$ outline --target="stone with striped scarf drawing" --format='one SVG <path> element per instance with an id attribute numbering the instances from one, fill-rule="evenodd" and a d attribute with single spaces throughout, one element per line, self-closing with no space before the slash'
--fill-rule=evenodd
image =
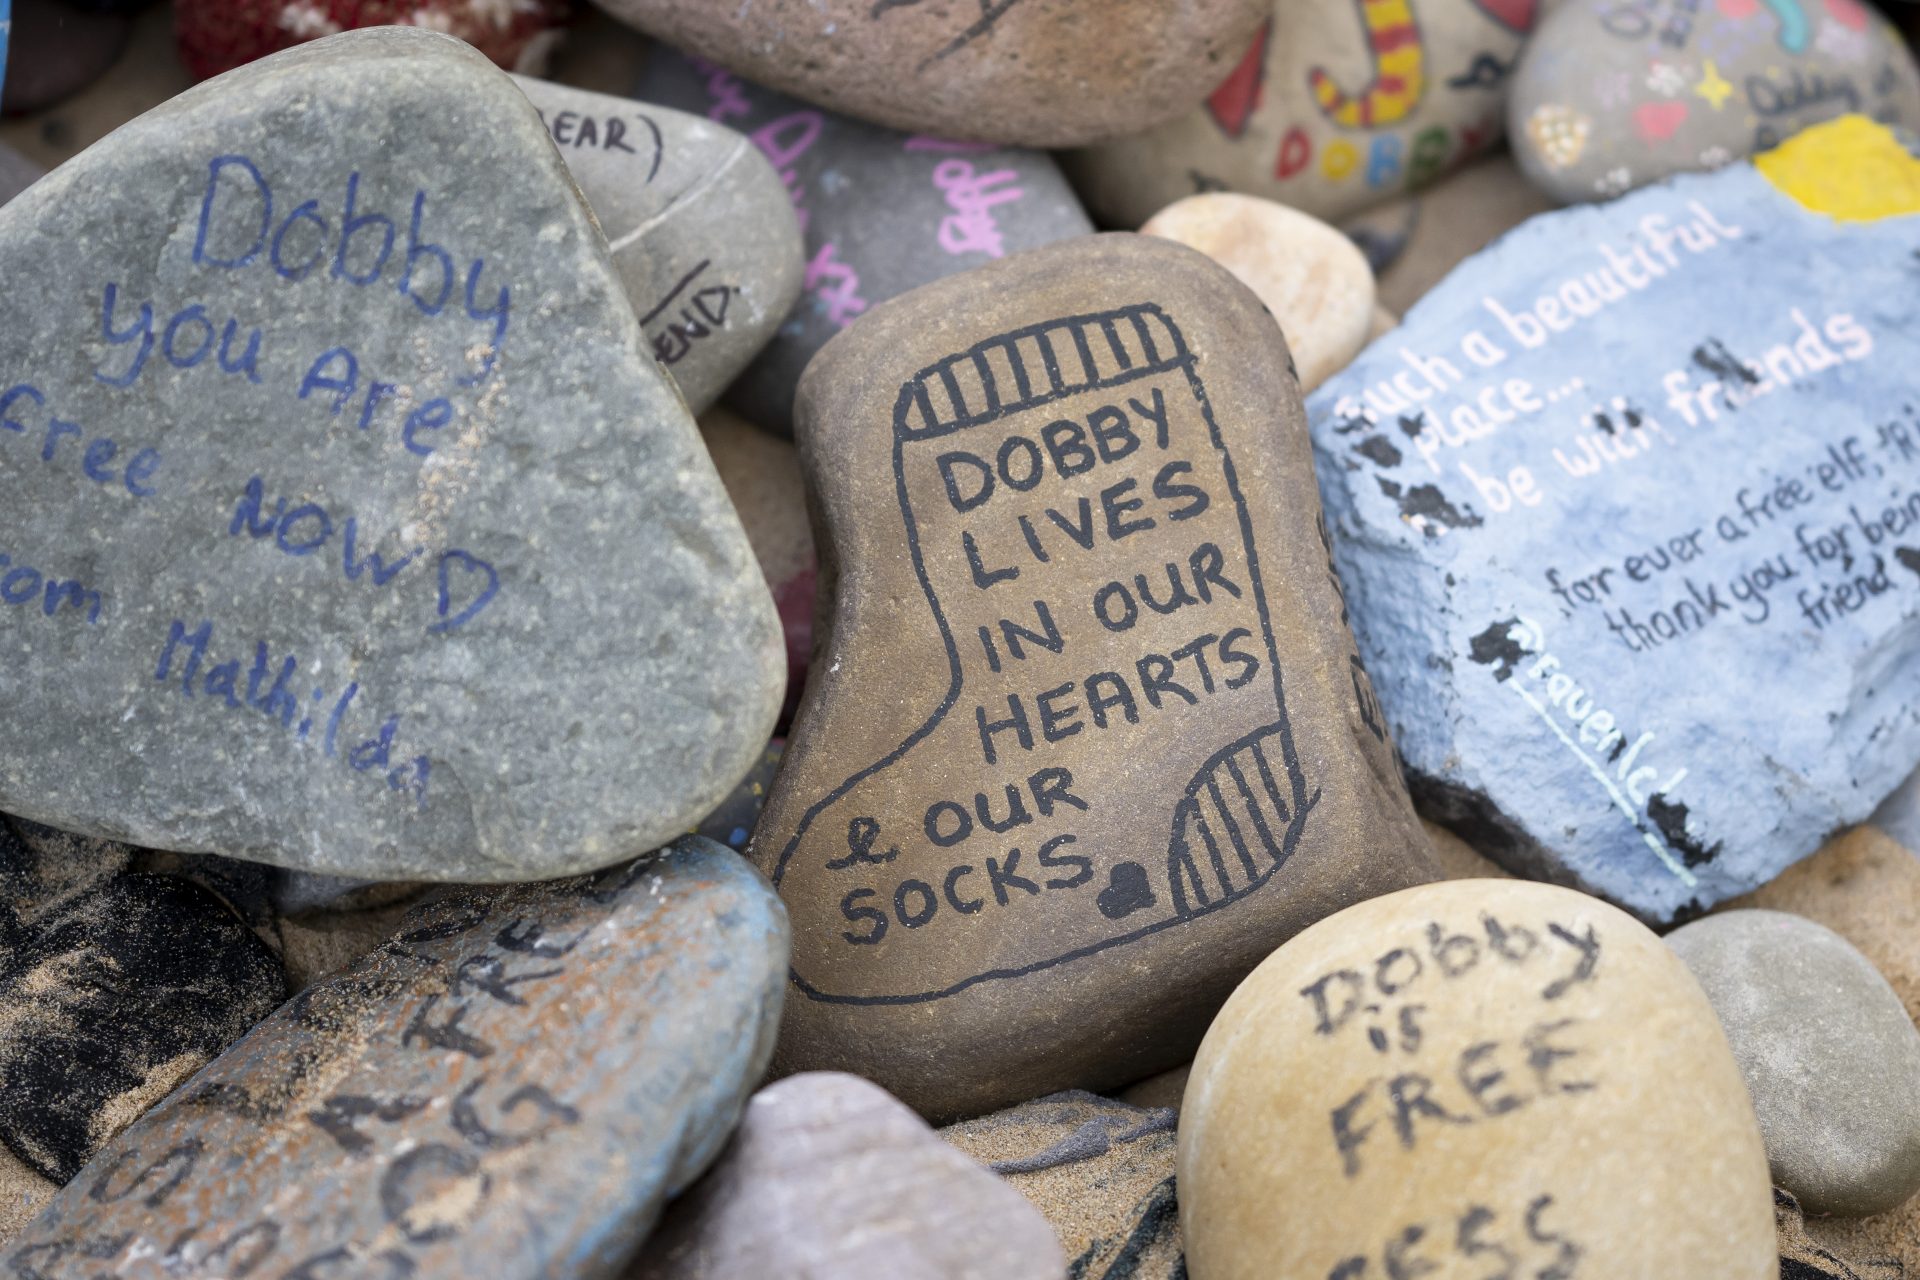
<path id="1" fill-rule="evenodd" d="M 1499 140 L 1508 74 L 1536 18 L 1540 0 L 1283 0 L 1244 56 L 1199 110 L 1141 136 L 1078 152 L 1071 172 L 1096 215 L 1121 225 L 1136 225 L 1164 205 L 1200 190 L 1231 189 L 1278 200 L 1323 218 L 1342 218 L 1432 181 Z"/>

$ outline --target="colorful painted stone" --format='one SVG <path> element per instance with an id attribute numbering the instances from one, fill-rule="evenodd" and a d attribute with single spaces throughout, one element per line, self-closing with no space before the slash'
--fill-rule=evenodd
<path id="1" fill-rule="evenodd" d="M 1321 530 L 1295 380 L 1276 359 L 1278 328 L 1251 292 L 1201 254 L 1155 237 L 1115 234 L 1034 250 L 895 299 L 823 350 L 801 384 L 799 436 L 830 594 L 804 700 L 750 852 L 774 879 L 795 918 L 794 990 L 778 1056 L 783 1069 L 857 1070 L 932 1117 L 967 1116 L 1060 1088 L 1119 1085 L 1180 1061 L 1236 978 L 1278 941 L 1340 906 L 1432 875 L 1367 676 L 1355 655 Z"/>
<path id="2" fill-rule="evenodd" d="M 1681 963 L 1647 928 L 1607 904 L 1563 888 L 1517 881 L 1452 881 L 1379 897 L 1319 922 L 1280 948 L 1234 992 L 1200 1046 L 1179 1119 L 1178 1185 L 1192 1280 L 1266 1280 L 1278 1276 L 1354 1280 L 1422 1276 L 1633 1277 L 1776 1280 L 1777 1255 L 1765 1150 L 1733 1056 L 1705 996 Z"/>
<path id="3" fill-rule="evenodd" d="M 1920 1190 L 1920 1048 L 1920 1033 L 1885 978 L 1845 939 L 1813 921 L 1779 911 L 1741 910 L 1715 914 L 1674 931 L 1665 940 L 1699 980 L 1732 1044 L 1765 1139 L 1773 1180 L 1815 1213 L 1861 1216 L 1892 1210 Z"/>
<path id="4" fill-rule="evenodd" d="M 1034 147 L 1065 147 L 1139 131 L 1194 106 L 1242 53 L 1267 0 L 1073 0 L 964 0 L 765 0 L 749 5 L 715 5 L 706 0 L 596 0 L 607 11 L 664 42 L 752 80 L 842 114 L 906 131 Z"/>
<path id="5" fill-rule="evenodd" d="M 1539 188 L 1563 202 L 1604 200 L 1680 172 L 1714 169 L 1778 145 L 1807 126 L 1853 112 L 1910 127 L 1920 126 L 1920 69 L 1887 19 L 1864 0 L 1762 0 L 1664 6 L 1601 0 L 1563 0 L 1528 44 L 1512 82 L 1508 124 L 1516 160 Z"/>
<path id="6" fill-rule="evenodd" d="M 196 80 L 204 80 L 279 51 L 341 32 L 395 24 L 452 36 L 471 45 L 501 68 L 539 76 L 559 39 L 569 10 L 568 0 L 481 0 L 477 3 L 454 0 L 176 0 L 172 7 L 179 56 Z"/>
<path id="7" fill-rule="evenodd" d="M 1655 921 L 1699 910 L 1760 885 L 1867 813 L 1903 780 L 1920 750 L 1914 686 L 1887 665 L 1920 611 L 1920 428 L 1910 377 L 1920 351 L 1920 292 L 1906 288 L 1920 213 L 1844 222 L 1824 212 L 1829 197 L 1853 198 L 1847 174 L 1807 161 L 1839 186 L 1801 176 L 1782 190 L 1748 163 L 1530 221 L 1460 267 L 1309 403 L 1322 485 L 1361 645 L 1423 810 L 1514 871 L 1582 886 Z M 1854 117 L 1805 133 L 1792 147 L 1835 154 L 1834 135 L 1874 134 L 1885 166 L 1920 171 L 1884 128 Z M 1791 690 L 1790 701 L 1755 696 L 1762 689 Z"/>
<path id="8" fill-rule="evenodd" d="M 510 79 L 446 36 L 391 28 L 334 37 L 189 93 L 132 123 L 0 209 L 0 276 L 35 322 L 0 331 L 0 444 L 6 556 L 0 607 L 19 678 L 0 687 L 0 808 L 87 834 L 363 878 L 489 881 L 537 878 L 609 864 L 684 832 L 733 788 L 768 740 L 783 688 L 778 622 L 751 550 L 679 396 L 649 352 L 602 240 L 534 110 Z"/>
<path id="9" fill-rule="evenodd" d="M 802 274 L 801 240 L 784 185 L 759 150 L 740 134 L 685 113 L 521 76 L 516 81 L 532 101 L 609 241 L 615 264 L 655 357 L 668 369 L 695 414 L 704 411 L 770 339 L 799 296 Z"/>
<path id="10" fill-rule="evenodd" d="M 1271 16 L 1242 61 L 1199 108 L 1153 130 L 1105 143 L 1067 157 L 1068 173 L 1091 211 L 1106 225 L 1134 228 L 1159 208 L 1187 195 L 1224 189 L 1263 197 L 1333 221 L 1422 186 L 1499 141 L 1508 77 L 1536 15 L 1540 0 L 1271 0 Z"/>
<path id="11" fill-rule="evenodd" d="M 794 392 L 803 369 L 825 343 L 878 303 L 929 282 L 989 263 L 1017 251 L 1091 232 L 1092 227 L 1052 158 L 1041 152 L 942 141 L 868 125 L 747 83 L 718 67 L 659 49 L 640 82 L 638 96 L 710 118 L 747 133 L 781 174 L 806 238 L 801 301 L 768 348 L 731 389 L 726 401 L 753 423 L 787 436 L 792 430 Z"/>
<path id="12" fill-rule="evenodd" d="M 1387 265 L 1377 270 L 1377 291 L 1381 304 L 1397 314 L 1404 314 L 1458 265 L 1528 219 L 1557 205 L 1528 181 L 1505 151 L 1479 160 L 1425 190 L 1369 212 L 1342 228 L 1367 250 L 1377 246 Z"/>
<path id="13" fill-rule="evenodd" d="M 1177 1280 L 1185 1275 L 1174 1175 L 1176 1113 L 1171 1107 L 1147 1108 L 1080 1091 L 1067 1091 L 947 1127 L 940 1134 L 950 1144 L 997 1173 L 1041 1211 L 1058 1236 L 1068 1256 L 1067 1275 L 1088 1280 Z"/>
<path id="14" fill-rule="evenodd" d="M 766 1060 L 780 1005 L 788 947 L 785 914 L 761 877 L 733 853 L 696 838 L 590 877 L 503 890 L 464 890 L 418 910 L 396 937 L 356 966 L 303 992 L 100 1153 L 0 1256 L 18 1276 L 90 1276 L 104 1269 L 127 1280 L 195 1275 L 585 1277 L 614 1275 L 646 1235 L 665 1200 L 692 1181 L 721 1148 Z"/>
<path id="15" fill-rule="evenodd" d="M 1374 280 L 1366 259 L 1350 239 L 1316 219 L 1270 201 L 1228 193 L 1213 193 L 1183 199 L 1154 215 L 1140 231 L 1174 240 L 1209 255 L 1255 293 L 1279 323 L 1303 393 L 1310 393 L 1351 360 L 1366 343 L 1374 321 Z"/>
<path id="16" fill-rule="evenodd" d="M 892 1280 L 1057 1280 L 1064 1273 L 1061 1252 L 1046 1221 L 1015 1191 L 939 1139 L 917 1115 L 868 1081 L 838 1073 L 807 1073 L 780 1081 L 754 1095 L 725 1153 L 710 1173 L 670 1207 L 626 1280 L 766 1280 L 767 1276 L 824 1277 L 882 1273 Z"/>

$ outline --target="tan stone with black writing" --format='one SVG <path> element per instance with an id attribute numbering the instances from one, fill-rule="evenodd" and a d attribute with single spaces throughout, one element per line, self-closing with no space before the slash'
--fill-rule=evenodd
<path id="1" fill-rule="evenodd" d="M 961 1116 L 1063 1087 L 1116 1085 L 1180 1061 L 1234 982 L 1276 944 L 1333 909 L 1432 875 L 1329 563 L 1297 389 L 1280 359 L 1284 340 L 1253 294 L 1199 253 L 1156 238 L 1117 234 L 1042 248 L 927 287 L 880 307 L 817 356 L 801 386 L 798 440 L 813 495 L 829 604 L 792 742 L 751 849 L 779 886 L 796 922 L 795 987 L 779 1059 L 788 1069 L 835 1068 L 867 1074 L 930 1115 Z"/>
<path id="2" fill-rule="evenodd" d="M 1680 963 L 1647 928 L 1604 902 L 1558 887 L 1511 881 L 1458 881 L 1412 889 L 1353 907 L 1309 929 L 1270 957 L 1229 999 L 1198 1053 L 1181 1112 L 1178 1182 L 1189 1267 L 1194 1280 L 1375 1280 L 1505 1275 L 1578 1280 L 1773 1280 L 1778 1271 L 1766 1154 L 1736 1063 L 1703 992 Z"/>

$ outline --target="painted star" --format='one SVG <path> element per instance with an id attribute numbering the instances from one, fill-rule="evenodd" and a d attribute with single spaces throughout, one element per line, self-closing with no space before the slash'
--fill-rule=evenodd
<path id="1" fill-rule="evenodd" d="M 1701 78 L 1692 91 L 1710 103 L 1716 112 L 1722 110 L 1726 101 L 1734 93 L 1734 87 L 1719 72 L 1713 60 L 1709 59 L 1705 62 Z"/>

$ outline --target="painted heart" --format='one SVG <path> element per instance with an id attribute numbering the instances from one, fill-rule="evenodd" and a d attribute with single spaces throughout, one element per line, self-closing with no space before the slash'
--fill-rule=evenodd
<path id="1" fill-rule="evenodd" d="M 1109 885 L 1098 894 L 1097 905 L 1102 914 L 1110 920 L 1120 920 L 1136 911 L 1153 906 L 1156 900 L 1144 866 L 1128 861 L 1119 863 L 1111 871 Z"/>
<path id="2" fill-rule="evenodd" d="M 1741 20 L 1754 16 L 1760 9 L 1759 0 L 1718 0 L 1718 8 L 1720 13 L 1727 18 Z"/>
<path id="3" fill-rule="evenodd" d="M 1674 101 L 1644 103 L 1633 112 L 1634 126 L 1642 138 L 1651 142 L 1663 142 L 1672 137 L 1686 121 L 1689 109 L 1684 102 Z"/>
<path id="4" fill-rule="evenodd" d="M 1865 31 L 1870 24 L 1869 14 L 1863 5 L 1856 0 L 1827 0 L 1827 10 L 1836 21 L 1854 31 Z"/>
<path id="5" fill-rule="evenodd" d="M 1261 28 L 1252 45 L 1238 66 L 1207 100 L 1207 110 L 1215 122 L 1229 137 L 1238 138 L 1243 135 L 1253 113 L 1259 107 L 1264 71 L 1264 57 L 1271 29 L 1271 22 Z"/>
<path id="6" fill-rule="evenodd" d="M 1525 34 L 1531 31 L 1538 16 L 1539 0 L 1474 0 L 1478 7 L 1490 17 L 1518 34 Z"/>

